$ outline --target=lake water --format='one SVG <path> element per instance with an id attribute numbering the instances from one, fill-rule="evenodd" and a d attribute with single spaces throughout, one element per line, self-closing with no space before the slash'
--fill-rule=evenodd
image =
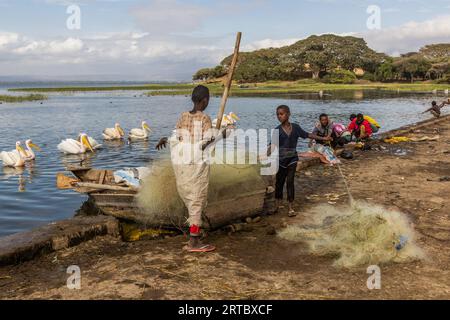
<path id="1" fill-rule="evenodd" d="M 75 138 L 80 132 L 85 132 L 102 142 L 101 131 L 119 121 L 125 130 L 139 127 L 141 120 L 146 120 L 154 131 L 149 141 L 130 144 L 124 143 L 104 143 L 104 149 L 94 154 L 89 154 L 85 163 L 94 167 L 115 168 L 145 166 L 161 155 L 155 151 L 154 146 L 160 137 L 170 134 L 180 113 L 189 109 L 191 105 L 189 97 L 179 96 L 145 97 L 141 92 L 123 91 L 119 92 L 96 92 L 69 94 L 51 94 L 49 100 L 42 102 L 28 102 L 17 104 L 0 104 L 0 150 L 12 150 L 17 140 L 31 139 L 42 148 L 34 164 L 29 164 L 23 169 L 0 168 L 0 236 L 22 231 L 54 221 L 71 217 L 87 198 L 72 191 L 61 191 L 56 188 L 56 173 L 63 171 L 67 164 L 79 164 L 81 156 L 67 156 L 60 153 L 56 147 L 63 138 Z M 275 107 L 281 104 L 290 105 L 293 115 L 293 121 L 298 122 L 305 130 L 311 130 L 318 116 L 324 112 L 329 114 L 333 120 L 347 123 L 349 114 L 362 112 L 372 116 L 380 122 L 384 131 L 427 118 L 431 115 L 419 115 L 428 105 L 433 98 L 431 95 L 414 95 L 402 96 L 395 94 L 384 95 L 358 92 L 341 96 L 333 95 L 320 100 L 316 94 L 270 98 L 230 98 L 226 111 L 235 111 L 241 118 L 239 128 L 273 128 L 278 125 L 275 115 Z M 220 101 L 219 97 L 213 97 L 207 111 L 212 117 L 216 114 Z M 299 146 L 299 150 L 307 148 L 304 140 Z"/>

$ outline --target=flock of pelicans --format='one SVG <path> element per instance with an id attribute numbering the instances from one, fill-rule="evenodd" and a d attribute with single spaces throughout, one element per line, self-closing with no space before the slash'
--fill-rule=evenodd
<path id="1" fill-rule="evenodd" d="M 34 160 L 36 156 L 34 150 L 40 151 L 40 148 L 29 139 L 25 143 L 26 148 L 23 147 L 21 142 L 17 140 L 15 149 L 9 152 L 5 151 L 0 152 L 0 160 L 2 160 L 4 166 L 17 168 L 24 167 L 26 162 Z M 96 140 L 85 133 L 81 133 L 76 139 L 66 139 L 60 142 L 57 147 L 59 151 L 68 154 L 83 154 L 89 152 L 94 152 L 102 146 Z M 129 141 L 147 140 L 152 130 L 147 123 L 143 121 L 140 128 L 131 129 L 128 136 Z M 116 123 L 114 127 L 105 129 L 102 134 L 105 141 L 121 140 L 125 137 L 125 133 L 119 123 Z M 224 115 L 222 122 L 222 126 L 234 125 L 239 118 L 235 113 L 231 112 L 227 115 Z M 213 126 L 215 127 L 217 120 L 213 121 Z"/>
<path id="2" fill-rule="evenodd" d="M 4 151 L 0 152 L 0 160 L 2 160 L 4 166 L 17 168 L 25 166 L 26 162 L 34 160 L 36 156 L 34 150 L 40 151 L 40 148 L 29 139 L 25 143 L 26 148 L 23 147 L 20 141 L 16 141 L 16 148 L 10 152 Z M 57 145 L 58 150 L 66 154 L 83 154 L 90 151 L 93 152 L 102 146 L 93 138 L 82 132 L 76 139 L 66 139 L 60 142 L 58 146 Z M 147 140 L 152 131 L 148 124 L 144 121 L 143 121 L 140 128 L 130 130 L 128 138 L 130 141 Z M 125 135 L 124 131 L 117 122 L 114 127 L 105 129 L 102 134 L 104 139 L 110 141 L 123 139 Z"/>

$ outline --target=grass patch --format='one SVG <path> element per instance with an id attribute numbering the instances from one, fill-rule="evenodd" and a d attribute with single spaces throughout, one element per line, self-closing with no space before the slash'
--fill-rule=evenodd
<path id="1" fill-rule="evenodd" d="M 40 94 L 28 94 L 30 95 L 18 96 L 4 95 L 0 95 L 0 102 L 8 103 L 12 103 L 30 101 L 37 101 L 46 100 L 47 96 Z"/>
<path id="2" fill-rule="evenodd" d="M 342 84 L 330 84 L 318 82 L 311 82 L 300 81 L 296 82 L 273 82 L 239 85 L 232 85 L 231 96 L 265 96 L 285 94 L 292 94 L 314 92 L 325 91 L 380 90 L 418 93 L 430 93 L 434 90 L 442 91 L 450 88 L 450 85 L 446 84 L 418 83 L 411 84 L 395 83 Z M 178 88 L 171 90 L 155 90 L 146 93 L 150 96 L 167 95 L 189 95 L 192 89 L 184 89 Z M 208 85 L 212 95 L 221 95 L 224 89 L 219 85 Z"/>

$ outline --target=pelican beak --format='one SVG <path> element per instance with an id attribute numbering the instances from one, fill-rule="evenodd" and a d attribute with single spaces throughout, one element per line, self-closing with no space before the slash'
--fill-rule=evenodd
<path id="1" fill-rule="evenodd" d="M 118 128 L 117 128 L 121 136 L 124 136 L 125 134 L 124 129 L 123 131 L 122 127 L 118 126 Z"/>
<path id="2" fill-rule="evenodd" d="M 17 147 L 16 145 L 16 149 L 20 154 L 24 155 L 22 154 L 26 154 L 25 151 L 22 146 L 18 145 Z"/>
<path id="3" fill-rule="evenodd" d="M 150 132 L 152 132 L 152 129 L 146 124 L 145 123 L 143 127 Z"/>
<path id="4" fill-rule="evenodd" d="M 239 121 L 240 119 L 235 113 L 231 113 L 231 116 L 234 120 Z"/>
<path id="5" fill-rule="evenodd" d="M 41 151 L 41 148 L 35 144 L 34 143 L 30 143 L 29 145 L 32 149 L 33 148 L 38 151 Z"/>
<path id="6" fill-rule="evenodd" d="M 93 152 L 95 152 L 87 137 L 86 136 L 82 136 L 82 143 L 87 147 Z"/>

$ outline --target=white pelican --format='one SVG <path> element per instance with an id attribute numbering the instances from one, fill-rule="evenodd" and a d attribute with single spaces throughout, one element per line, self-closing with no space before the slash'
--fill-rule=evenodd
<path id="1" fill-rule="evenodd" d="M 91 137 L 86 134 L 88 140 L 91 146 L 94 150 L 100 149 L 102 146 L 101 144 L 96 141 L 93 137 Z M 81 137 L 82 133 L 80 133 L 77 139 L 80 143 L 81 141 Z"/>
<path id="2" fill-rule="evenodd" d="M 142 123 L 142 128 L 134 129 L 131 130 L 129 136 L 129 140 L 147 140 L 149 135 L 147 134 L 152 132 L 152 130 L 144 120 Z"/>
<path id="3" fill-rule="evenodd" d="M 115 128 L 108 128 L 103 131 L 103 138 L 106 140 L 119 140 L 123 138 L 125 134 L 119 123 L 116 123 L 114 127 Z"/>
<path id="4" fill-rule="evenodd" d="M 61 142 L 58 146 L 58 150 L 66 154 L 83 154 L 89 151 L 90 150 L 91 152 L 95 152 L 93 147 L 89 140 L 88 136 L 83 133 L 79 135 L 79 140 L 70 139 L 66 139 Z"/>
<path id="5" fill-rule="evenodd" d="M 25 144 L 27 148 L 27 150 L 24 150 L 25 156 L 25 161 L 30 161 L 35 159 L 35 154 L 33 150 L 33 148 L 39 151 L 41 150 L 40 147 L 34 144 L 31 139 L 27 139 L 29 140 L 26 140 Z"/>
<path id="6" fill-rule="evenodd" d="M 88 135 L 88 140 L 91 145 L 92 146 L 94 150 L 100 149 L 103 146 L 99 143 L 93 138 L 89 136 Z"/>
<path id="7" fill-rule="evenodd" d="M 228 126 L 236 124 L 239 119 L 240 121 L 240 119 L 234 112 L 230 112 L 228 115 L 224 115 L 222 119 L 221 127 L 223 128 Z M 217 119 L 214 119 L 212 123 L 212 126 L 215 128 L 217 124 Z"/>
<path id="8" fill-rule="evenodd" d="M 0 158 L 3 162 L 4 166 L 9 167 L 24 167 L 25 165 L 25 161 L 22 155 L 25 154 L 25 150 L 22 147 L 20 141 L 16 142 L 16 149 L 9 152 L 4 151 L 0 153 Z"/>
<path id="9" fill-rule="evenodd" d="M 237 123 L 237 121 L 241 120 L 240 119 L 234 112 L 230 112 L 228 115 L 228 117 L 231 122 L 232 125 L 233 123 L 233 125 Z"/>

